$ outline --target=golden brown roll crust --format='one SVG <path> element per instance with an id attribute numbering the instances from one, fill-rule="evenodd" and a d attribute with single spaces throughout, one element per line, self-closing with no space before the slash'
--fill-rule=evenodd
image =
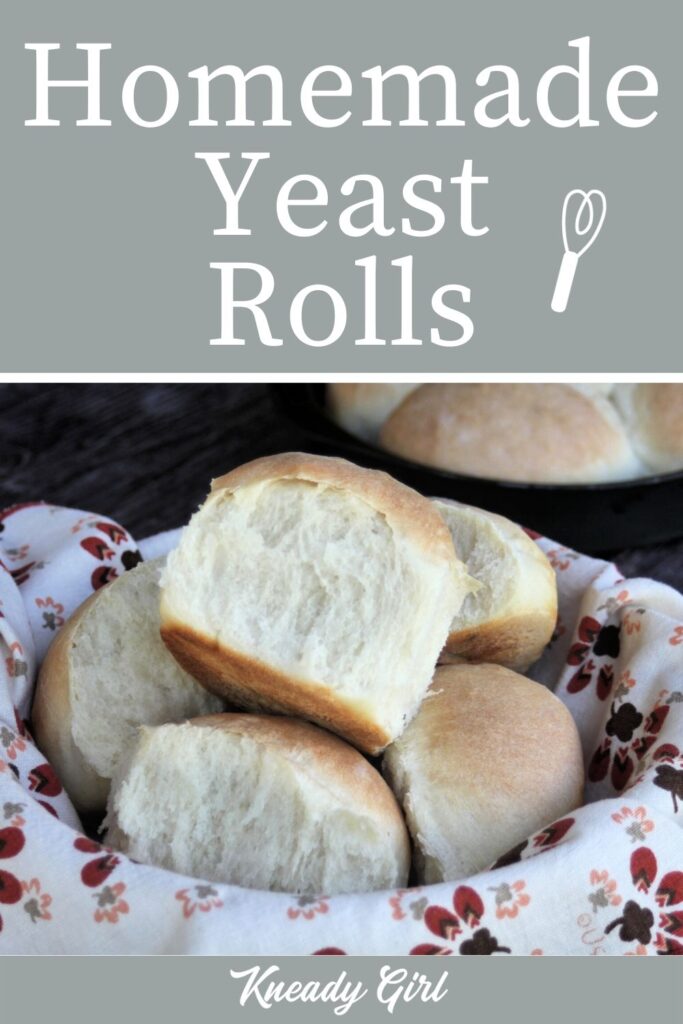
<path id="1" fill-rule="evenodd" d="M 497 664 L 523 673 L 539 658 L 552 635 L 557 615 L 547 611 L 541 615 L 531 612 L 510 615 L 471 627 L 451 631 L 446 645 L 439 659 L 439 664 L 457 664 L 462 662 Z"/>
<path id="2" fill-rule="evenodd" d="M 163 615 L 161 635 L 168 648 L 182 667 L 210 691 L 231 704 L 253 711 L 300 715 L 343 736 L 356 746 L 370 754 L 380 753 L 391 740 L 391 736 L 373 719 L 372 710 L 361 702 L 341 698 L 333 692 L 300 679 L 295 679 L 260 661 L 218 644 L 210 637 L 188 628 Z"/>
<path id="3" fill-rule="evenodd" d="M 583 786 L 583 760 L 577 728 L 567 708 L 548 689 L 498 665 L 453 665 L 439 668 L 420 711 L 401 737 L 386 750 L 383 765 L 385 774 L 402 804 L 417 851 L 416 865 L 420 881 L 429 883 L 460 878 L 487 868 L 499 857 L 540 828 L 581 805 Z"/>
<path id="4" fill-rule="evenodd" d="M 620 419 L 607 399 L 599 394 L 590 394 L 569 385 L 552 383 L 540 384 L 476 383 L 472 384 L 426 384 L 410 394 L 386 421 L 380 433 L 380 444 L 389 451 L 421 463 L 459 473 L 503 480 L 564 483 L 613 480 L 637 475 L 638 465 Z"/>

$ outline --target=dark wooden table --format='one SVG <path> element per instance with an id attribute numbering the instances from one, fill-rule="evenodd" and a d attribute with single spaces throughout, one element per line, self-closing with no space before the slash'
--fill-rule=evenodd
<path id="1" fill-rule="evenodd" d="M 183 524 L 206 495 L 210 479 L 258 455 L 299 448 L 307 444 L 300 434 L 274 411 L 266 385 L 234 384 L 6 384 L 0 386 L 0 507 L 17 502 L 38 499 L 107 514 L 125 525 L 136 538 Z M 620 552 L 614 556 L 625 575 L 648 575 L 683 589 L 683 539 L 673 543 Z"/>

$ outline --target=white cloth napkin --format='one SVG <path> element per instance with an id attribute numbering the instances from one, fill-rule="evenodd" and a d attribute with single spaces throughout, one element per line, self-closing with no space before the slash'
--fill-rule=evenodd
<path id="1" fill-rule="evenodd" d="M 565 701 L 580 730 L 587 771 L 586 806 L 528 838 L 488 871 L 457 883 L 361 895 L 303 898 L 205 882 L 135 863 L 87 839 L 56 775 L 26 731 L 36 672 L 49 644 L 66 619 L 91 592 L 136 562 L 136 546 L 126 531 L 104 516 L 36 503 L 0 511 L 0 953 L 210 953 L 264 955 L 331 952 L 361 954 L 683 954 L 683 596 L 651 580 L 622 580 L 615 566 L 583 556 L 538 537 L 557 573 L 561 616 L 553 640 L 532 674 Z M 150 557 L 168 551 L 178 536 L 174 530 L 142 543 L 142 553 Z"/>

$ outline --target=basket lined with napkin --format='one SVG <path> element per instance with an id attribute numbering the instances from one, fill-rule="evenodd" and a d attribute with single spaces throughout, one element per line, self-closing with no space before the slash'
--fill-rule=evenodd
<path id="1" fill-rule="evenodd" d="M 177 543 L 178 530 L 136 544 L 125 529 L 105 516 L 38 503 L 5 508 L 0 519 L 0 953 L 212 953 L 260 955 L 328 953 L 369 954 L 574 954 L 647 955 L 683 952 L 683 596 L 653 580 L 624 580 L 614 566 L 537 538 L 557 574 L 560 614 L 553 641 L 530 674 L 555 692 L 571 711 L 581 735 L 587 776 L 585 806 L 527 838 L 489 870 L 465 880 L 411 889 L 329 897 L 262 892 L 190 878 L 135 863 L 86 835 L 55 771 L 29 736 L 31 705 L 37 671 L 50 643 L 72 613 L 92 593 L 145 558 L 164 554 Z"/>

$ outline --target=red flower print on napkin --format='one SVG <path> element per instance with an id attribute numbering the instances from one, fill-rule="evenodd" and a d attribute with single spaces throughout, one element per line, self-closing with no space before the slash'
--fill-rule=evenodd
<path id="1" fill-rule="evenodd" d="M 620 915 L 605 927 L 605 935 L 618 927 L 620 939 L 625 942 L 636 941 L 645 947 L 653 941 L 658 955 L 683 955 L 683 943 L 677 940 L 683 937 L 683 871 L 674 870 L 665 873 L 661 878 L 654 893 L 655 904 L 663 911 L 657 915 L 649 906 L 641 905 L 643 900 L 627 900 Z M 638 894 L 649 895 L 659 873 L 657 859 L 653 851 L 646 847 L 639 847 L 630 857 L 630 871 L 633 884 Z"/>

